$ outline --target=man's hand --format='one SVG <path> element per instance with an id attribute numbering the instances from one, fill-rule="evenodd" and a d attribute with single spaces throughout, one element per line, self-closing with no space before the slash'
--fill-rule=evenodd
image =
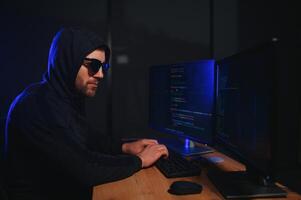
<path id="1" fill-rule="evenodd" d="M 128 143 L 124 143 L 122 146 L 122 151 L 125 153 L 136 155 L 140 153 L 149 145 L 151 145 L 158 144 L 157 140 L 149 139 L 142 139 L 140 140 L 136 140 L 138 141 Z"/>
<path id="2" fill-rule="evenodd" d="M 148 167 L 152 165 L 155 162 L 162 156 L 167 157 L 168 155 L 168 151 L 165 145 L 159 144 L 154 144 L 152 145 L 148 145 L 142 152 L 137 155 L 142 161 L 142 168 Z"/>

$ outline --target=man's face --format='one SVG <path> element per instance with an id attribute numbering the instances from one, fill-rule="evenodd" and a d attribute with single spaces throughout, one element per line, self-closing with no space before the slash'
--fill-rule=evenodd
<path id="1" fill-rule="evenodd" d="M 96 73 L 89 67 L 89 63 L 85 64 L 82 64 L 78 72 L 75 82 L 75 87 L 78 91 L 84 95 L 89 97 L 93 97 L 95 94 L 98 87 L 99 82 L 104 76 L 102 69 L 100 68 L 98 72 Z M 96 59 L 103 63 L 105 62 L 105 51 L 97 49 L 85 57 L 91 59 Z"/>

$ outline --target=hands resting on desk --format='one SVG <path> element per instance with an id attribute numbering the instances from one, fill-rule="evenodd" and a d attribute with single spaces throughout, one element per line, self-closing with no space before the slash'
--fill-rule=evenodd
<path id="1" fill-rule="evenodd" d="M 159 144 L 158 144 L 157 140 L 149 139 L 142 139 L 134 142 L 124 143 L 122 147 L 122 151 L 125 153 L 136 155 L 141 159 L 143 168 L 151 166 L 154 162 L 156 162 L 159 158 L 163 156 L 166 157 L 168 156 L 168 151 L 165 145 Z"/>

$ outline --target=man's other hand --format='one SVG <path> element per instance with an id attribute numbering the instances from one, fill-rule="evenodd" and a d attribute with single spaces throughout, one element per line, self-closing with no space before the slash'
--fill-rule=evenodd
<path id="1" fill-rule="evenodd" d="M 141 139 L 134 142 L 124 143 L 122 146 L 122 151 L 125 153 L 130 154 L 137 155 L 143 151 L 147 146 L 151 145 L 158 144 L 158 141 L 153 139 Z"/>
<path id="2" fill-rule="evenodd" d="M 165 145 L 159 144 L 152 144 L 154 145 L 149 145 L 141 152 L 137 155 L 142 161 L 142 168 L 145 168 L 150 166 L 160 158 L 161 156 L 168 157 L 168 151 Z"/>

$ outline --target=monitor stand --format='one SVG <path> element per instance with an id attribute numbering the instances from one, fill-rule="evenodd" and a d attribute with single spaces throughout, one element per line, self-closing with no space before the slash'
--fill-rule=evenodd
<path id="1" fill-rule="evenodd" d="M 207 173 L 208 177 L 213 183 L 219 191 L 223 196 L 224 198 L 229 199 L 237 199 L 252 198 L 275 197 L 284 197 L 288 194 L 273 183 L 265 184 L 267 183 L 264 181 L 261 182 L 254 179 L 257 177 L 250 175 L 245 171 L 225 172 L 214 170 Z"/>
<path id="2" fill-rule="evenodd" d="M 195 144 L 195 142 L 189 139 L 185 139 L 165 138 L 163 139 L 159 139 L 159 142 L 166 145 L 168 148 L 182 155 L 183 156 L 191 156 L 204 154 L 213 152 L 214 150 L 206 145 L 202 144 Z"/>

